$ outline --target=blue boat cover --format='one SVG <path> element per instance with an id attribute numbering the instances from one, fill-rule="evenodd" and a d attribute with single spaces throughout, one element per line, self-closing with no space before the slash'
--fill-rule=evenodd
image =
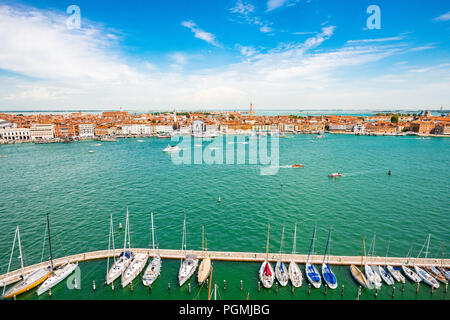
<path id="1" fill-rule="evenodd" d="M 128 259 L 131 258 L 132 254 L 133 253 L 129 251 L 126 251 L 122 252 L 119 256 L 119 258 L 124 256 L 128 258 Z"/>
<path id="2" fill-rule="evenodd" d="M 337 280 L 335 276 L 332 272 L 329 266 L 329 264 L 327 264 L 327 265 L 323 272 L 323 276 L 327 283 L 330 284 L 336 284 L 337 282 Z"/>
<path id="3" fill-rule="evenodd" d="M 320 276 L 315 270 L 312 265 L 308 265 L 306 270 L 308 275 L 313 282 L 319 282 L 320 280 Z"/>

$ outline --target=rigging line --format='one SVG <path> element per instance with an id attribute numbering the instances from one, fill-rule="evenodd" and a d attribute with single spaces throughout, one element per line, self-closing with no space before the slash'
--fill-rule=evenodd
<path id="1" fill-rule="evenodd" d="M 44 235 L 43 244 L 41 258 L 40 262 L 44 261 L 43 260 L 44 253 L 45 249 L 45 245 L 47 233 L 47 226 L 46 224 Z"/>

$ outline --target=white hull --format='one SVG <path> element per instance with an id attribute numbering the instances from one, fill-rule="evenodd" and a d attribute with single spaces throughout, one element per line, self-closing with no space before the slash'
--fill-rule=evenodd
<path id="1" fill-rule="evenodd" d="M 185 260 L 182 263 L 179 270 L 179 276 L 178 274 L 179 283 L 180 288 L 194 273 L 198 265 L 198 259 L 195 257 L 191 257 L 187 256 Z"/>
<path id="2" fill-rule="evenodd" d="M 390 274 L 385 270 L 383 266 L 379 265 L 378 268 L 378 272 L 381 277 L 383 280 L 387 285 L 394 285 L 394 280 Z"/>
<path id="3" fill-rule="evenodd" d="M 315 266 L 310 263 L 308 263 L 307 265 L 306 263 L 305 270 L 306 276 L 309 282 L 316 288 L 320 288 L 321 286 L 321 279 L 320 275 L 315 267 Z M 316 276 L 316 278 L 313 278 L 313 276 L 311 273 L 311 271 L 315 271 L 313 272 Z"/>
<path id="4" fill-rule="evenodd" d="M 416 266 L 414 266 L 414 268 L 416 272 L 423 281 L 430 286 L 434 287 L 435 289 L 439 288 L 439 282 L 435 279 L 427 272 L 421 268 Z"/>
<path id="5" fill-rule="evenodd" d="M 150 286 L 157 278 L 160 274 L 161 268 L 161 260 L 159 256 L 157 256 L 151 261 L 143 275 L 142 279 L 145 286 Z"/>
<path id="6" fill-rule="evenodd" d="M 275 276 L 274 275 L 273 269 L 270 263 L 266 259 L 261 265 L 259 272 L 259 277 L 262 284 L 265 288 L 271 288 L 273 284 Z M 270 270 L 271 276 L 267 275 L 264 274 L 264 270 L 267 262 L 268 265 Z"/>
<path id="7" fill-rule="evenodd" d="M 144 268 L 146 264 L 148 259 L 148 255 L 146 254 L 136 254 L 133 258 L 131 262 L 123 274 L 122 277 L 121 281 L 122 287 L 125 287 L 131 282 L 141 273 Z"/>
<path id="8" fill-rule="evenodd" d="M 404 265 L 402 265 L 402 269 L 406 276 L 411 280 L 417 283 L 421 282 L 422 280 L 417 274 L 408 267 Z"/>
<path id="9" fill-rule="evenodd" d="M 405 278 L 401 273 L 400 271 L 393 268 L 392 266 L 388 265 L 387 264 L 387 268 L 390 273 L 394 279 L 398 282 L 405 283 Z"/>
<path id="10" fill-rule="evenodd" d="M 106 278 L 107 285 L 111 284 L 114 281 L 119 277 L 121 276 L 131 262 L 131 258 L 121 257 L 115 262 L 109 271 L 107 275 L 107 280 Z"/>
<path id="11" fill-rule="evenodd" d="M 301 287 L 303 280 L 302 272 L 301 271 L 297 264 L 293 261 L 291 261 L 289 265 L 289 277 L 293 286 L 296 287 Z"/>
<path id="12" fill-rule="evenodd" d="M 58 284 L 65 279 L 77 268 L 78 264 L 78 263 L 72 264 L 74 263 L 68 263 L 63 267 L 54 271 L 41 285 L 38 289 L 37 294 L 38 296 L 57 285 Z"/>
<path id="13" fill-rule="evenodd" d="M 277 261 L 275 269 L 277 270 L 275 271 L 276 277 L 281 286 L 285 287 L 288 283 L 289 279 L 288 271 L 285 264 L 283 262 L 279 261 Z M 283 270 L 281 268 L 282 266 Z"/>
<path id="14" fill-rule="evenodd" d="M 43 267 L 35 271 L 16 284 L 8 290 L 5 293 L 2 297 L 5 298 L 11 298 L 18 295 L 28 291 L 32 289 L 44 281 L 49 276 L 50 272 L 50 266 L 46 267 Z"/>
<path id="15" fill-rule="evenodd" d="M 322 266 L 322 276 L 324 280 L 327 284 L 330 289 L 336 289 L 338 285 L 337 280 L 335 276 L 330 267 L 329 266 L 328 268 L 326 263 L 323 263 Z M 333 283 L 327 279 L 327 273 L 331 274 L 334 276 L 335 282 Z"/>
<path id="16" fill-rule="evenodd" d="M 365 268 L 365 273 L 369 286 L 373 286 L 377 289 L 380 289 L 382 285 L 382 281 L 380 277 L 374 270 L 371 266 L 366 264 L 364 270 Z"/>

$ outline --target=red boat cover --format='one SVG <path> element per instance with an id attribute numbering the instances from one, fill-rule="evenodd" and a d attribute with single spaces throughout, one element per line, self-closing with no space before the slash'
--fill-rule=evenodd
<path id="1" fill-rule="evenodd" d="M 270 276 L 272 276 L 272 274 L 270 270 L 269 265 L 267 262 L 264 270 L 264 274 Z"/>

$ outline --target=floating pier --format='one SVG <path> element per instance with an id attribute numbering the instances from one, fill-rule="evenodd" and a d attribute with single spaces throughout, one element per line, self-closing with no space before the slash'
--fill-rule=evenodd
<path id="1" fill-rule="evenodd" d="M 430 258 L 424 259 L 405 258 L 395 257 L 370 257 L 370 265 L 384 265 L 387 263 L 393 266 L 400 266 L 405 263 L 409 266 L 417 265 L 421 267 L 430 265 L 439 266 L 443 265 L 446 269 L 450 267 L 450 259 L 434 259 Z M 124 249 L 116 249 L 114 250 L 105 250 L 95 251 L 71 255 L 53 260 L 54 267 L 61 266 L 68 262 L 82 262 L 117 257 Z M 233 252 L 207 251 L 211 260 L 222 261 L 245 262 L 263 262 L 266 258 L 266 253 L 244 252 Z M 200 259 L 204 256 L 204 252 L 197 250 L 188 250 L 183 253 L 181 250 L 165 249 L 159 249 L 159 254 L 162 259 L 180 259 L 187 254 L 195 255 Z M 340 265 L 344 266 L 353 264 L 357 265 L 361 265 L 361 256 L 329 256 L 329 261 L 330 265 Z M 281 254 L 275 253 L 268 256 L 270 262 L 275 262 L 282 257 L 282 261 L 289 262 L 293 259 L 296 263 L 305 264 L 308 256 L 300 254 Z M 0 287 L 19 281 L 22 273 L 19 268 L 6 274 L 0 275 Z M 50 261 L 40 263 L 28 266 L 24 268 L 25 276 L 44 266 L 49 265 Z M 323 260 L 323 255 L 311 255 L 309 261 L 314 264 L 322 264 Z M 133 253 L 142 253 L 152 255 L 156 255 L 156 250 L 150 249 L 132 249 Z"/>

